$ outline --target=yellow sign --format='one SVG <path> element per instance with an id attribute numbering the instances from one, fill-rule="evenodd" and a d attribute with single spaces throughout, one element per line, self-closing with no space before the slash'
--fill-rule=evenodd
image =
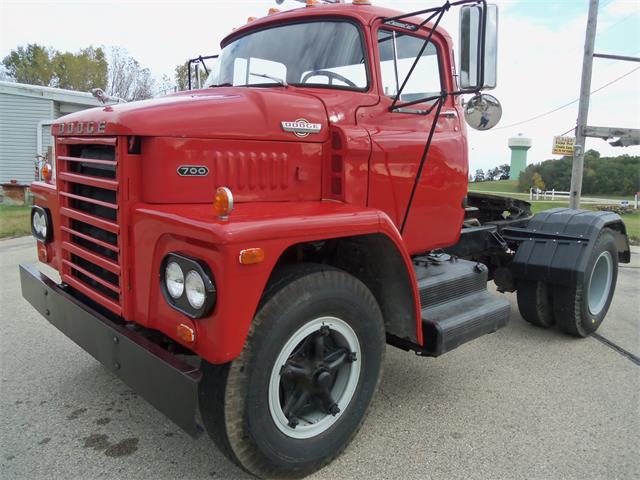
<path id="1" fill-rule="evenodd" d="M 556 155 L 571 156 L 574 154 L 575 141 L 575 137 L 569 137 L 555 136 L 553 140 L 552 154 Z"/>

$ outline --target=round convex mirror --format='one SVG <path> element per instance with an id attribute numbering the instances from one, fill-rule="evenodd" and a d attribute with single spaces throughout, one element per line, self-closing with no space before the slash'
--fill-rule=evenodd
<path id="1" fill-rule="evenodd" d="M 502 108 L 500 103 L 494 96 L 487 94 L 479 94 L 470 99 L 464 106 L 465 110 L 464 113 L 466 122 L 473 128 L 477 130 L 487 130 L 493 128 L 500 121 L 502 114 Z"/>

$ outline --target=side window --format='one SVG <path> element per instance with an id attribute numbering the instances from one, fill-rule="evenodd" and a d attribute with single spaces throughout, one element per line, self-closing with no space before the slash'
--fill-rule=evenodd
<path id="1" fill-rule="evenodd" d="M 379 30 L 378 37 L 381 66 L 382 85 L 384 94 L 390 97 L 395 97 L 401 86 L 404 82 L 410 70 L 424 43 L 424 39 L 388 30 Z M 407 102 L 440 94 L 442 87 L 436 46 L 430 42 L 425 49 L 420 58 L 413 73 L 404 89 L 400 100 Z"/>

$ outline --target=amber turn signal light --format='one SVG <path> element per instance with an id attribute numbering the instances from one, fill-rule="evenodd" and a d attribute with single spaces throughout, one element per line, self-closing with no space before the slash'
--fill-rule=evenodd
<path id="1" fill-rule="evenodd" d="M 219 187 L 216 191 L 215 195 L 214 204 L 214 210 L 217 216 L 221 217 L 222 219 L 226 219 L 232 210 L 234 205 L 233 196 L 230 189 L 226 187 Z"/>
<path id="2" fill-rule="evenodd" d="M 240 264 L 247 265 L 260 263 L 260 262 L 264 261 L 265 255 L 265 251 L 261 248 L 252 248 L 248 249 L 245 249 L 240 252 L 239 259 Z"/>
<path id="3" fill-rule="evenodd" d="M 182 323 L 177 326 L 176 333 L 177 337 L 184 342 L 191 343 L 195 342 L 195 333 L 194 329 L 187 325 Z"/>
<path id="4" fill-rule="evenodd" d="M 49 162 L 45 162 L 42 166 L 41 171 L 41 176 L 44 180 L 48 182 L 51 181 L 53 173 L 53 169 L 51 164 Z"/>

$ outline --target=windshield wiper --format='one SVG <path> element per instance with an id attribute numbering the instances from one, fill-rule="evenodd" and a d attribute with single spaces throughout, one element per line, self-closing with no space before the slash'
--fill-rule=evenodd
<path id="1" fill-rule="evenodd" d="M 213 84 L 208 87 L 208 88 L 223 87 L 233 87 L 233 84 L 231 83 L 224 83 L 220 84 Z"/>
<path id="2" fill-rule="evenodd" d="M 277 77 L 262 73 L 250 73 L 251 76 L 255 76 L 272 80 L 273 81 L 278 84 L 282 85 L 284 87 L 288 87 L 288 83 L 284 80 Z"/>

